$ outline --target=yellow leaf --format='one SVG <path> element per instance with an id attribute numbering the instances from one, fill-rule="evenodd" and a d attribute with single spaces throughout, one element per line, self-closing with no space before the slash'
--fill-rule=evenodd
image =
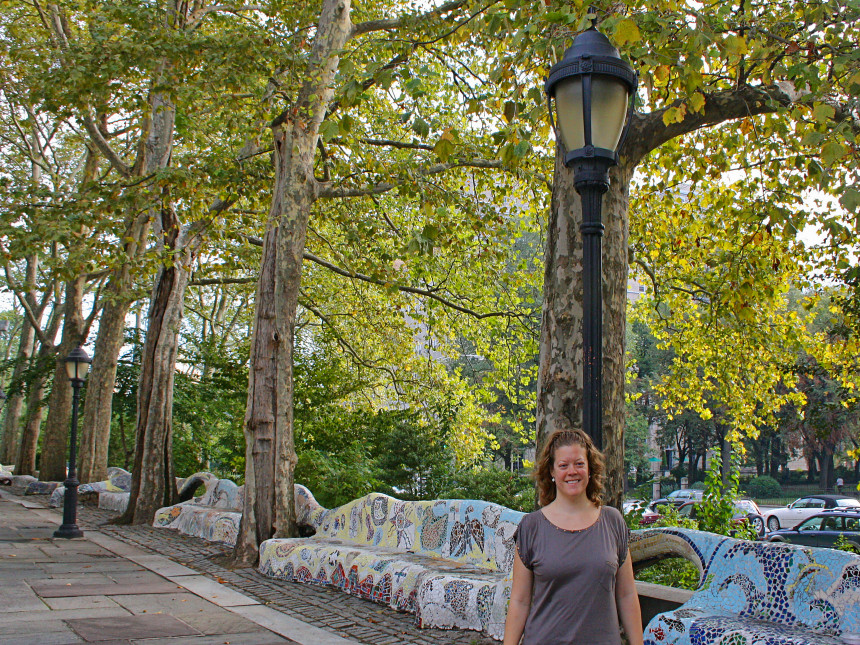
<path id="1" fill-rule="evenodd" d="M 638 27 L 634 21 L 628 18 L 623 19 L 617 24 L 615 34 L 615 42 L 619 45 L 623 45 L 626 43 L 635 43 L 641 40 L 641 35 Z"/>
<path id="2" fill-rule="evenodd" d="M 726 51 L 730 54 L 741 56 L 747 54 L 749 50 L 746 41 L 742 36 L 730 35 L 723 41 Z"/>
<path id="3" fill-rule="evenodd" d="M 661 83 L 667 82 L 669 77 L 670 71 L 669 67 L 666 65 L 659 65 L 654 71 L 654 76 L 657 81 Z"/>

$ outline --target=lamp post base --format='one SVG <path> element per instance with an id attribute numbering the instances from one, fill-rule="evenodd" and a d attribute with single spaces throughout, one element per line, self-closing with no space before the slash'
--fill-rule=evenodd
<path id="1" fill-rule="evenodd" d="M 76 524 L 62 524 L 53 534 L 53 538 L 65 538 L 63 539 L 79 538 L 83 537 L 83 533 Z"/>

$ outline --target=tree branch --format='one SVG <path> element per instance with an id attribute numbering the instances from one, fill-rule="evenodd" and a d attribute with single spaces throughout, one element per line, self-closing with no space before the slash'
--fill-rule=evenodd
<path id="1" fill-rule="evenodd" d="M 467 4 L 468 0 L 454 0 L 422 14 L 406 16 L 393 19 L 367 21 L 354 25 L 349 38 L 376 31 L 396 29 L 408 25 L 413 25 L 419 22 L 437 17 L 460 8 Z"/>
<path id="2" fill-rule="evenodd" d="M 394 287 L 402 292 L 431 298 L 450 308 L 478 319 L 504 316 L 518 318 L 523 315 L 514 311 L 502 311 L 481 313 L 455 303 L 439 295 L 431 290 L 386 282 L 360 273 L 352 272 L 337 266 L 305 250 L 303 255 L 304 259 L 315 263 L 339 275 L 352 279 L 356 279 L 383 287 Z M 192 284 L 199 285 L 224 284 L 241 284 L 255 280 L 256 278 L 234 278 L 218 279 L 195 280 Z M 247 241 L 253 245 L 262 247 L 262 240 L 253 236 L 245 236 Z"/>
<path id="3" fill-rule="evenodd" d="M 811 94 L 799 92 L 789 83 L 782 82 L 772 85 L 754 86 L 744 85 L 737 89 L 705 94 L 705 105 L 699 112 L 687 111 L 682 121 L 665 125 L 663 121 L 664 114 L 669 110 L 687 104 L 686 99 L 679 99 L 662 109 L 646 114 L 634 113 L 629 134 L 621 154 L 629 159 L 634 166 L 648 153 L 670 140 L 702 128 L 719 124 L 731 120 L 775 112 L 779 109 L 801 102 Z M 854 133 L 860 133 L 860 124 L 847 106 L 835 101 L 826 101 L 835 111 L 834 122 L 849 121 Z"/>
<path id="4" fill-rule="evenodd" d="M 342 198 L 367 196 L 385 193 L 406 183 L 406 179 L 394 182 L 387 182 L 355 188 L 334 188 L 329 185 L 321 184 L 318 198 Z M 454 168 L 469 167 L 489 169 L 504 169 L 505 167 L 501 160 L 470 159 L 472 160 L 461 160 L 450 163 L 440 163 L 421 170 L 417 174 L 421 176 L 428 176 L 445 172 Z"/>
<path id="5" fill-rule="evenodd" d="M 299 293 L 304 297 L 299 303 L 310 311 L 324 323 L 335 337 L 338 343 L 353 359 L 358 364 L 371 369 L 385 372 L 389 375 L 398 394 L 403 394 L 396 373 L 389 366 L 383 366 L 371 363 L 360 357 L 358 353 L 346 339 L 338 332 L 336 328 L 320 310 L 315 306 L 307 295 L 301 288 Z"/>

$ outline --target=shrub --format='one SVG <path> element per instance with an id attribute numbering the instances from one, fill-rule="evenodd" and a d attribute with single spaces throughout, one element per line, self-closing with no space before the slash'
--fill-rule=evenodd
<path id="1" fill-rule="evenodd" d="M 755 498 L 764 498 L 764 499 L 780 497 L 782 492 L 780 484 L 772 477 L 765 475 L 752 478 L 745 486 L 745 490 L 748 495 Z"/>
<path id="2" fill-rule="evenodd" d="M 705 483 L 701 481 L 695 481 L 690 487 L 691 489 L 698 490 L 705 490 Z"/>
<path id="3" fill-rule="evenodd" d="M 493 502 L 514 510 L 529 512 L 534 510 L 534 481 L 529 477 L 494 467 L 466 468 L 454 474 L 451 482 L 441 493 L 440 497 L 452 499 L 472 499 Z"/>

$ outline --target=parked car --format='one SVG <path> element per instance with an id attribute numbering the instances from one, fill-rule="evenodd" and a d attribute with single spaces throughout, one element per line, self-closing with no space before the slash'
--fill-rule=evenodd
<path id="1" fill-rule="evenodd" d="M 764 513 L 766 525 L 769 531 L 775 531 L 781 528 L 793 528 L 801 522 L 825 510 L 836 508 L 856 508 L 860 511 L 860 501 L 854 498 L 842 495 L 834 495 L 822 494 L 802 497 L 787 506 L 769 510 Z"/>
<path id="2" fill-rule="evenodd" d="M 676 508 L 689 501 L 701 501 L 703 498 L 704 491 L 696 489 L 683 489 L 674 491 L 665 497 L 662 497 L 652 501 L 647 508 L 655 513 L 659 505 L 671 505 L 676 507 Z"/>
<path id="3" fill-rule="evenodd" d="M 640 525 L 645 525 L 653 523 L 660 515 L 650 510 L 649 510 L 647 501 L 642 500 L 628 500 L 623 502 L 622 510 L 624 515 L 626 516 L 630 514 L 639 514 Z"/>
<path id="4" fill-rule="evenodd" d="M 739 525 L 744 522 L 750 522 L 759 538 L 763 537 L 765 533 L 765 521 L 758 506 L 753 500 L 747 499 L 737 499 L 734 504 L 734 508 L 735 512 L 732 518 L 733 524 Z M 698 519 L 698 507 L 702 502 L 691 501 L 684 504 L 678 509 L 678 513 L 683 517 L 689 517 L 692 519 Z"/>
<path id="5" fill-rule="evenodd" d="M 821 512 L 803 521 L 792 529 L 780 529 L 775 531 L 768 536 L 768 540 L 772 542 L 787 542 L 801 545 L 817 547 L 833 547 L 841 535 L 845 543 L 853 547 L 860 554 L 860 507 L 856 510 L 834 510 Z"/>

